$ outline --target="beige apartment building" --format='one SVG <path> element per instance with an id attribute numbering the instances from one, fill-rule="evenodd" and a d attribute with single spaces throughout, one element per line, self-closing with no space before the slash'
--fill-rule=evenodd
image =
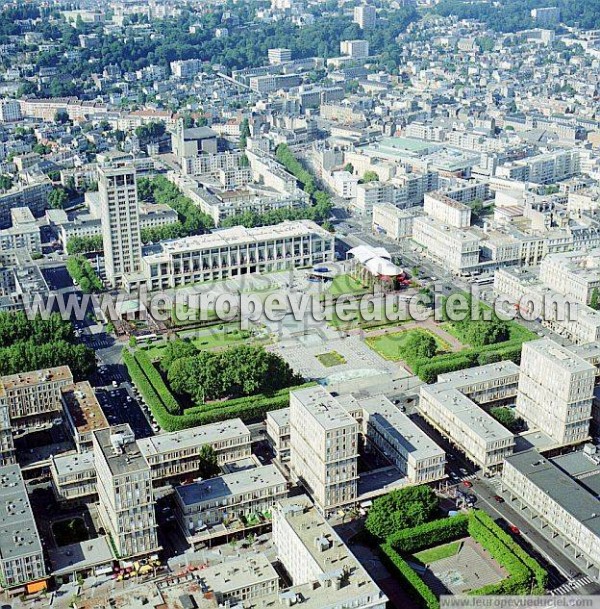
<path id="1" fill-rule="evenodd" d="M 503 362 L 463 371 L 469 373 L 469 378 L 460 378 L 453 373 L 446 379 L 432 385 L 423 385 L 420 389 L 420 398 L 419 409 L 428 421 L 443 434 L 476 465 L 485 471 L 496 471 L 501 467 L 504 459 L 513 453 L 515 442 L 515 436 L 481 408 L 465 391 L 485 402 L 497 398 L 502 399 L 508 394 L 514 391 L 514 370 L 502 370 Z M 498 391 L 502 384 L 506 385 L 507 389 Z M 474 386 L 473 379 L 477 373 L 478 378 Z"/>
<path id="2" fill-rule="evenodd" d="M 167 433 L 138 440 L 139 450 L 149 464 L 152 472 L 152 477 L 155 483 L 163 484 L 168 481 L 194 478 L 198 473 L 198 458 L 205 445 L 211 446 L 215 451 L 219 466 L 251 456 L 251 432 L 239 418 L 228 420 L 175 432 Z"/>
<path id="3" fill-rule="evenodd" d="M 574 554 L 579 560 L 585 561 L 586 566 L 600 572 L 600 514 L 596 493 L 585 483 L 585 479 L 578 481 L 535 450 L 531 450 L 516 454 L 506 459 L 502 474 L 502 489 L 507 491 L 508 499 L 515 509 L 528 512 L 536 524 L 548 536 L 559 541 L 566 554 Z M 590 469 L 590 475 L 598 475 L 598 461 L 594 470 Z"/>
<path id="4" fill-rule="evenodd" d="M 273 511 L 273 540 L 277 548 L 277 556 L 292 580 L 292 587 L 285 593 L 281 594 L 282 600 L 302 598 L 304 607 L 311 609 L 341 607 L 371 609 L 384 609 L 388 599 L 319 511 L 305 495 L 281 500 Z"/>
<path id="5" fill-rule="evenodd" d="M 220 524 L 225 520 L 230 521 L 240 518 L 271 511 L 276 502 L 287 496 L 287 481 L 275 465 L 265 465 L 260 467 L 239 470 L 231 473 L 181 486 L 175 487 L 175 496 L 176 512 L 179 523 L 185 535 L 190 536 L 211 526 Z"/>
<path id="6" fill-rule="evenodd" d="M 547 434 L 559 445 L 567 445 L 585 441 L 589 436 L 589 431 L 596 373 L 595 367 L 579 356 L 571 349 L 564 347 L 549 339 L 523 343 L 520 371 L 520 376 L 516 406 L 517 412 L 531 425 Z"/>
<path id="7" fill-rule="evenodd" d="M 111 537 L 119 556 L 125 558 L 148 555 L 159 550 L 154 496 L 150 466 L 139 450 L 133 433 L 129 425 L 125 424 L 93 432 L 93 451 L 97 474 L 98 508 L 100 519 L 107 532 Z"/>
<path id="8" fill-rule="evenodd" d="M 426 214 L 444 224 L 457 228 L 468 228 L 471 224 L 471 208 L 466 205 L 451 198 L 439 192 L 434 192 L 424 194 L 424 210 Z"/>
<path id="9" fill-rule="evenodd" d="M 2 523 L 0 531 L 0 577 L 2 584 L 2 588 L 9 589 L 16 593 L 20 590 L 25 593 L 28 589 L 28 585 L 46 579 L 46 569 L 43 549 L 26 488 L 20 469 L 18 465 L 9 465 L 0 468 L 0 522 Z M 45 584 L 40 588 L 45 590 Z"/>
<path id="10" fill-rule="evenodd" d="M 26 430 L 37 425 L 47 423 L 62 410 L 61 396 L 63 387 L 74 384 L 72 374 L 68 366 L 57 367 L 5 376 L 0 378 L 0 403 L 7 406 L 10 419 L 14 428 Z"/>
<path id="11" fill-rule="evenodd" d="M 297 390 L 290 392 L 290 426 L 291 468 L 294 474 L 307 485 L 320 511 L 327 515 L 343 506 L 351 505 L 356 501 L 357 495 L 358 424 L 339 402 L 319 386 Z"/>
<path id="12" fill-rule="evenodd" d="M 91 451 L 93 447 L 92 434 L 94 430 L 108 428 L 109 424 L 92 387 L 88 381 L 84 381 L 62 388 L 62 403 L 67 425 L 79 453 Z"/>

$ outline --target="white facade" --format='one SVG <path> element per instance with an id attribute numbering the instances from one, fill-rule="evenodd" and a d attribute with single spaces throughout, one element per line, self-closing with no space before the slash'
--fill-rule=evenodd
<path id="1" fill-rule="evenodd" d="M 362 5 L 354 8 L 353 22 L 358 24 L 361 29 L 374 29 L 376 22 L 376 9 L 374 6 L 366 5 Z"/>
<path id="2" fill-rule="evenodd" d="M 340 52 L 345 55 L 351 58 L 358 59 L 367 58 L 369 55 L 369 43 L 365 40 L 345 40 L 340 42 Z"/>
<path id="3" fill-rule="evenodd" d="M 444 225 L 432 218 L 423 216 L 415 219 L 413 225 L 413 240 L 418 244 L 426 248 L 430 256 L 440 261 L 445 267 L 454 272 L 460 272 L 477 267 L 479 263 L 480 249 L 480 238 L 472 232 Z"/>
<path id="4" fill-rule="evenodd" d="M 596 368 L 570 350 L 549 339 L 523 343 L 522 355 L 520 367 L 521 371 L 516 406 L 517 412 L 533 426 L 547 434 L 559 445 L 571 444 L 584 441 L 588 438 L 595 382 Z"/>
<path id="5" fill-rule="evenodd" d="M 587 566 L 600 570 L 600 515 L 597 496 L 541 455 L 535 449 L 513 455 L 506 460 L 502 475 L 502 485 L 510 495 L 510 503 L 519 511 L 526 507 L 530 511 L 547 535 L 553 538 L 559 537 L 564 547 L 586 561 Z"/>
<path id="6" fill-rule="evenodd" d="M 5 99 L 0 101 L 0 122 L 13 122 L 21 120 L 22 116 L 20 102 L 17 100 Z"/>
<path id="7" fill-rule="evenodd" d="M 451 382 L 439 382 L 433 385 L 425 385 L 421 387 L 419 409 L 429 422 L 446 436 L 474 463 L 485 471 L 494 471 L 501 466 L 504 458 L 512 454 L 515 442 L 514 435 L 488 414 Z"/>
<path id="8" fill-rule="evenodd" d="M 311 387 L 290 392 L 290 429 L 291 469 L 297 477 L 304 481 L 311 491 L 313 498 L 321 511 L 327 515 L 345 505 L 349 505 L 355 502 L 357 495 L 358 424 L 346 411 L 341 404 L 321 387 Z"/>
<path id="9" fill-rule="evenodd" d="M 251 228 L 235 227 L 214 233 L 163 242 L 161 252 L 145 256 L 142 261 L 143 280 L 150 290 L 155 290 L 238 276 L 249 273 L 266 272 L 305 267 L 334 260 L 334 237 L 311 220 L 289 221 L 273 226 Z"/>
<path id="10" fill-rule="evenodd" d="M 98 167 L 103 243 L 107 279 L 113 288 L 121 284 L 123 276 L 139 273 L 141 260 L 141 244 L 139 210 L 137 196 L 136 173 L 134 168 L 125 166 L 116 168 Z"/>
<path id="11" fill-rule="evenodd" d="M 444 451 L 419 428 L 408 416 L 403 413 L 384 396 L 382 395 L 359 401 L 363 411 L 363 432 L 368 446 L 374 446 L 395 464 L 411 484 L 422 484 L 442 479 L 445 475 L 445 465 L 446 461 Z"/>
<path id="12" fill-rule="evenodd" d="M 149 555 L 159 550 L 151 470 L 146 460 L 140 453 L 135 442 L 135 437 L 129 425 L 119 425 L 108 429 L 98 430 L 93 433 L 93 448 L 95 465 L 97 473 L 97 486 L 99 501 L 99 514 L 103 525 L 111 537 L 119 556 L 123 558 Z"/>
<path id="13" fill-rule="evenodd" d="M 433 192 L 424 194 L 424 210 L 426 214 L 444 224 L 457 228 L 466 228 L 470 226 L 471 222 L 471 209 L 462 203 L 458 202 L 451 198 L 438 192 Z"/>
<path id="14" fill-rule="evenodd" d="M 372 229 L 374 233 L 383 233 L 392 239 L 398 240 L 412 237 L 413 231 L 413 225 L 416 212 L 403 210 L 389 203 L 380 203 L 373 206 L 373 210 Z"/>

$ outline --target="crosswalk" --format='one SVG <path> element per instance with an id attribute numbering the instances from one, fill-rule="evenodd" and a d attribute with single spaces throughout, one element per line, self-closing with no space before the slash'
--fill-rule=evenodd
<path id="1" fill-rule="evenodd" d="M 591 577 L 587 576 L 583 576 L 576 579 L 569 581 L 557 588 L 549 592 L 552 595 L 565 595 L 573 593 L 576 590 L 586 585 L 596 583 Z"/>

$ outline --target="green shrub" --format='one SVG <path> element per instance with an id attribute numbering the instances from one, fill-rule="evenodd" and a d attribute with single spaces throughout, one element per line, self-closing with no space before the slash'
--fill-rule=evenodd
<path id="1" fill-rule="evenodd" d="M 145 351 L 139 350 L 135 352 L 134 357 L 148 379 L 164 405 L 168 413 L 174 415 L 180 414 L 181 410 L 180 406 L 164 382 L 161 375 L 155 367 Z"/>
<path id="2" fill-rule="evenodd" d="M 387 542 L 392 545 L 395 549 L 403 553 L 413 553 L 428 548 L 444 544 L 466 536 L 468 533 L 469 516 L 461 514 L 456 516 L 433 521 L 408 529 L 404 529 L 388 537 Z"/>
<path id="3" fill-rule="evenodd" d="M 397 551 L 388 542 L 380 546 L 383 561 L 390 570 L 397 575 L 401 587 L 424 609 L 439 609 L 440 605 L 439 601 L 433 592 Z"/>

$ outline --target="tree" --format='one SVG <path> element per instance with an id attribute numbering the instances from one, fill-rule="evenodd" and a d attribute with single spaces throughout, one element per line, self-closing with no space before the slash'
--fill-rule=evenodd
<path id="1" fill-rule="evenodd" d="M 413 332 L 406 341 L 402 349 L 407 359 L 411 360 L 420 359 L 430 359 L 437 353 L 437 344 L 435 338 L 428 333 L 422 332 Z"/>
<path id="2" fill-rule="evenodd" d="M 378 175 L 375 171 L 369 170 L 364 173 L 364 174 L 360 182 L 364 184 L 365 183 L 367 183 L 380 180 Z"/>
<path id="3" fill-rule="evenodd" d="M 354 165 L 353 167 L 352 163 L 348 163 L 344 166 L 344 170 L 352 174 L 354 174 Z"/>
<path id="4" fill-rule="evenodd" d="M 67 111 L 63 109 L 58 109 L 60 110 L 57 110 L 54 116 L 54 122 L 58 123 L 59 124 L 64 124 L 70 121 L 69 116 L 69 115 Z"/>
<path id="5" fill-rule="evenodd" d="M 245 149 L 247 145 L 247 138 L 251 136 L 248 118 L 244 118 L 240 126 L 240 140 L 239 145 L 241 149 Z"/>
<path id="6" fill-rule="evenodd" d="M 0 176 L 0 190 L 4 191 L 8 190 L 12 187 L 13 183 L 11 176 L 4 174 Z"/>
<path id="7" fill-rule="evenodd" d="M 600 310 L 600 293 L 598 289 L 599 288 L 593 288 L 591 295 L 590 301 L 590 305 L 589 305 L 592 309 L 599 310 Z"/>
<path id="8" fill-rule="evenodd" d="M 220 472 L 217 455 L 213 447 L 209 444 L 204 444 L 201 449 L 198 458 L 198 468 L 201 477 L 205 479 L 211 478 L 217 475 Z"/>
<path id="9" fill-rule="evenodd" d="M 193 357 L 199 353 L 199 351 L 192 342 L 179 339 L 180 340 L 170 341 L 165 348 L 161 357 L 160 366 L 164 373 L 168 371 L 176 360 L 183 358 Z"/>
<path id="10" fill-rule="evenodd" d="M 374 500 L 365 523 L 365 528 L 376 537 L 384 539 L 393 533 L 403 529 L 416 526 L 432 520 L 438 510 L 439 502 L 433 490 L 427 486 L 417 486 L 395 490 L 384 496 Z"/>
<path id="11" fill-rule="evenodd" d="M 521 424 L 521 420 L 515 416 L 513 408 L 503 407 L 495 407 L 490 409 L 490 414 L 501 424 L 509 430 L 515 432 L 520 428 Z"/>
<path id="12" fill-rule="evenodd" d="M 70 199 L 65 189 L 61 187 L 57 187 L 48 196 L 48 202 L 51 208 L 56 209 L 64 209 Z"/>

